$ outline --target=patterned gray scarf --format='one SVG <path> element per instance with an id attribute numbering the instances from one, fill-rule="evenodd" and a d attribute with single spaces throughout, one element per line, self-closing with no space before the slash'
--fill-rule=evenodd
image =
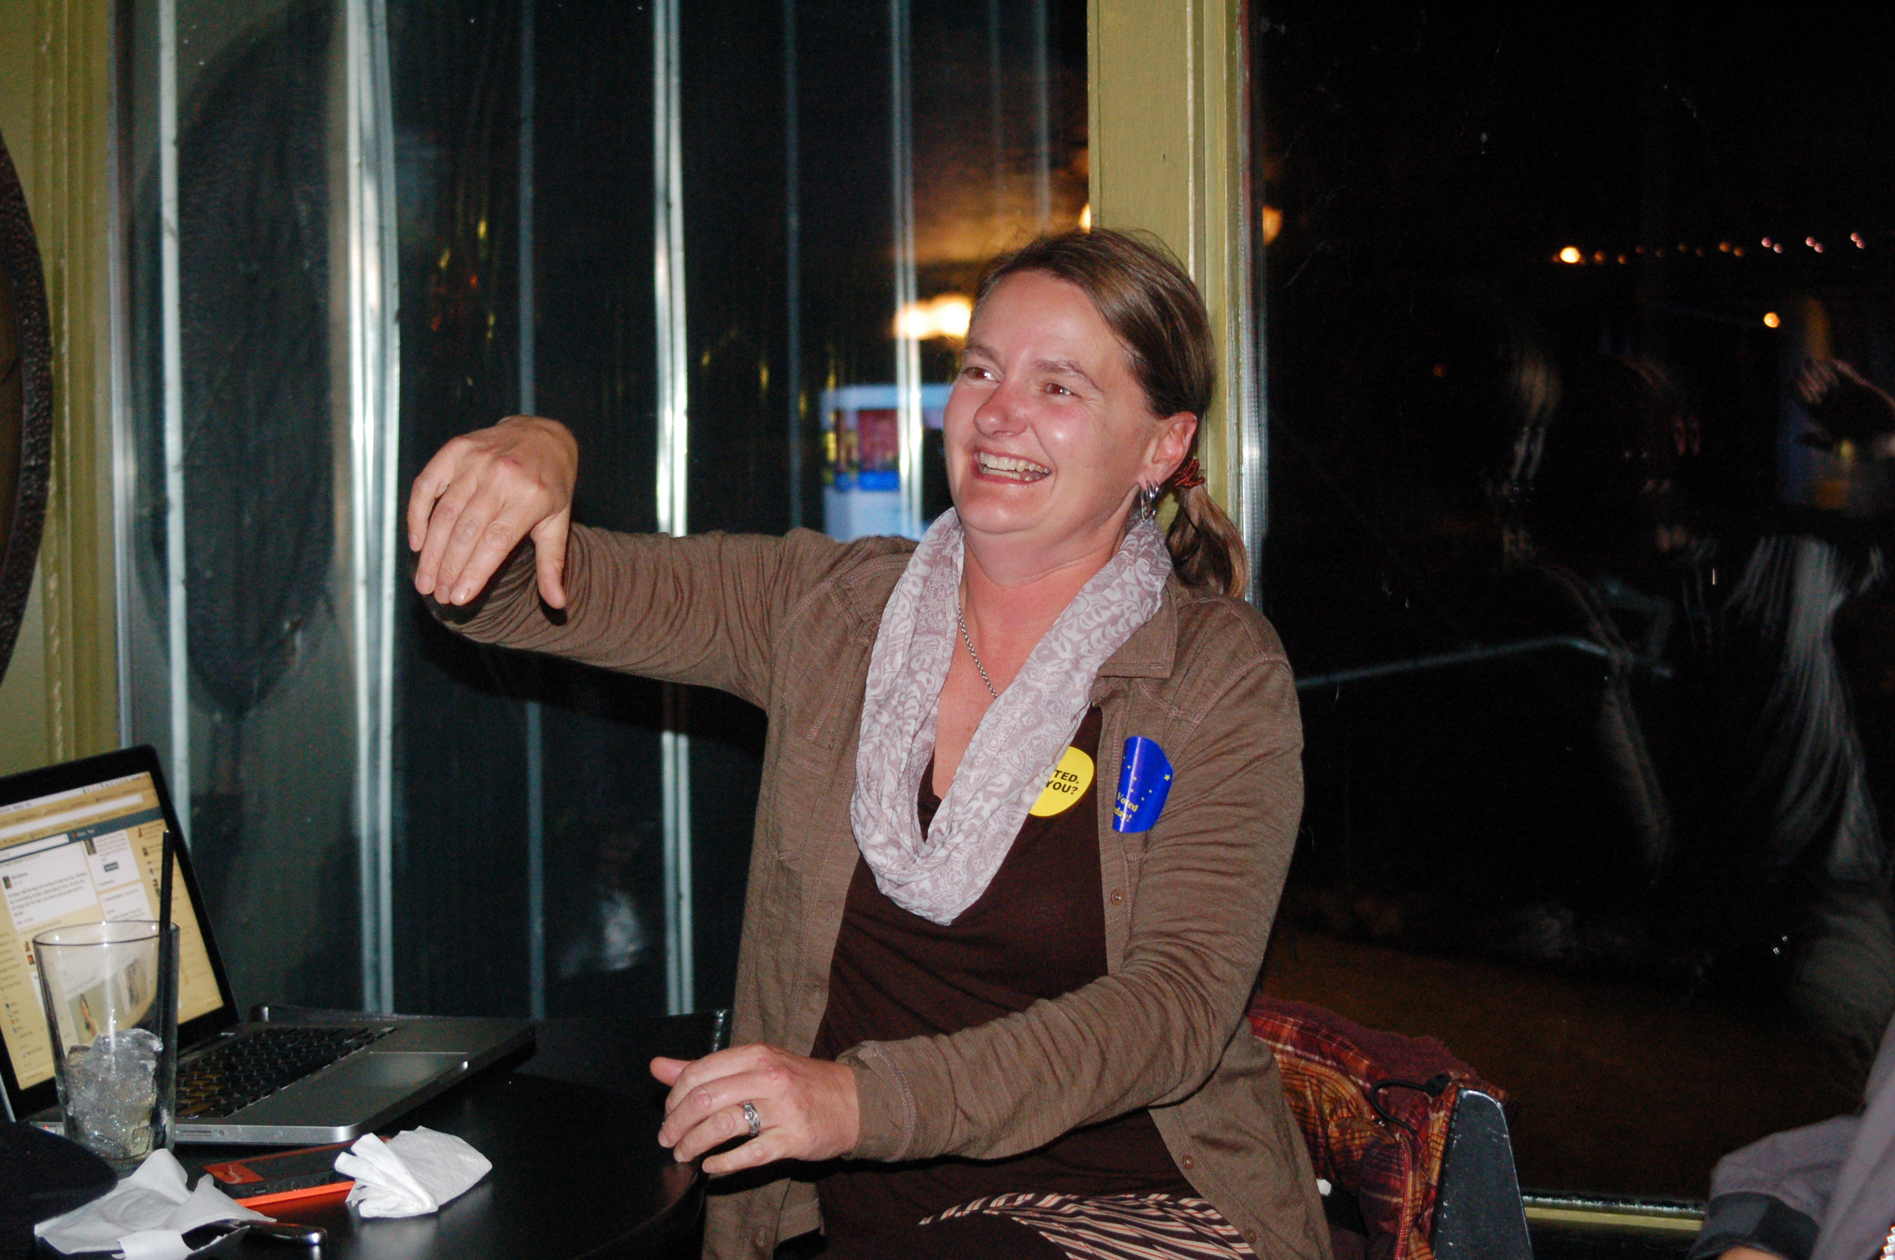
<path id="1" fill-rule="evenodd" d="M 1090 687 L 1101 665 L 1157 611 L 1172 562 L 1159 531 L 1150 521 L 1136 522 L 1113 558 L 1086 583 L 1032 652 L 1018 675 L 984 715 L 924 838 L 916 815 L 919 786 L 934 753 L 939 697 L 959 641 L 957 620 L 965 535 L 952 509 L 935 521 L 911 557 L 884 610 L 867 675 L 851 813 L 856 840 L 882 892 L 906 910 L 947 926 L 982 895 L 1005 858 L 1022 823 L 1089 707 Z"/>

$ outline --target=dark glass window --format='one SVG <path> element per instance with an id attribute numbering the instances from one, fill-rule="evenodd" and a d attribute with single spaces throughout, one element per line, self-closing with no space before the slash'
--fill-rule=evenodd
<path id="1" fill-rule="evenodd" d="M 133 0 L 122 7 L 120 149 L 127 203 L 128 391 L 118 509 L 127 546 L 120 595 L 128 731 L 164 754 L 239 997 L 442 1012 L 652 1013 L 730 1000 L 763 738 L 762 715 L 728 698 L 475 647 L 436 626 L 408 585 L 405 551 L 382 573 L 382 513 L 447 438 L 526 409 L 564 419 L 583 446 L 577 519 L 606 528 L 855 532 L 849 520 L 875 495 L 904 504 L 889 525 L 912 533 L 943 505 L 937 441 L 926 425 L 959 349 L 953 330 L 984 258 L 1042 228 L 1077 223 L 1085 203 L 1085 14 L 1072 0 L 926 5 L 870 0 L 638 6 L 573 0 L 360 4 L 331 0 Z M 682 240 L 670 290 L 659 292 L 661 227 Z M 392 232 L 393 282 L 375 273 L 376 232 Z M 667 431 L 660 408 L 682 395 L 684 420 Z M 905 473 L 885 466 L 897 437 L 909 450 Z M 399 379 L 399 408 L 382 409 L 376 391 Z M 175 194 L 178 231 L 161 227 Z"/>
<path id="2" fill-rule="evenodd" d="M 843 405 L 898 385 L 898 311 L 968 297 L 980 262 L 1043 224 L 1076 222 L 1084 202 L 1084 12 L 1073 4 L 892 6 L 884 0 L 679 6 L 676 66 L 654 70 L 651 8 L 520 0 L 496 6 L 389 5 L 402 214 L 402 486 L 445 439 L 528 406 L 569 423 L 582 444 L 577 520 L 627 531 L 660 529 L 662 321 L 681 310 L 688 406 L 683 477 L 689 530 L 782 532 L 799 524 L 847 535 L 861 502 L 902 499 L 893 464 L 895 403 L 870 407 L 869 477 L 858 479 L 855 409 L 841 450 Z M 732 990 L 764 730 L 760 712 L 715 692 L 673 688 L 472 646 L 443 631 L 411 600 L 401 611 L 400 862 L 396 880 L 397 990 L 405 1004 L 434 1009 L 646 1010 L 723 1004 Z M 654 294 L 654 235 L 667 186 L 683 233 L 682 303 L 662 310 Z M 950 375 L 957 341 L 915 332 L 922 408 Z M 675 177 L 657 174 L 655 129 L 667 75 L 675 75 L 679 160 Z M 880 528 L 913 532 L 897 510 Z M 919 520 L 943 506 L 936 486 Z"/>
<path id="3" fill-rule="evenodd" d="M 1272 0 L 1257 10 L 1262 89 L 1256 96 L 1272 480 L 1265 599 L 1302 678 L 1309 804 L 1265 984 L 1379 1026 L 1436 1036 L 1519 1099 L 1515 1143 L 1524 1185 L 1701 1198 L 1716 1157 L 1762 1134 L 1852 1109 L 1895 996 L 1889 903 L 1891 604 L 1887 570 L 1892 498 L 1885 435 L 1894 426 L 1895 30 L 1881 12 L 1650 2 L 1585 7 L 1337 5 Z"/>

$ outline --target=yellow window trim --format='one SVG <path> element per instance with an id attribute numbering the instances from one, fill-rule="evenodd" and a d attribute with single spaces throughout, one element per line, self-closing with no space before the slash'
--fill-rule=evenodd
<path id="1" fill-rule="evenodd" d="M 1202 419 L 1199 453 L 1210 491 L 1240 524 L 1254 505 L 1244 497 L 1261 493 L 1262 451 L 1246 418 L 1256 415 L 1251 350 L 1250 268 L 1244 162 L 1246 113 L 1245 57 L 1239 0 L 1088 0 L 1090 193 L 1094 224 L 1155 232 L 1183 262 L 1205 294 L 1218 347 L 1218 393 L 1210 414 Z M 1247 487 L 1242 473 L 1247 455 L 1253 475 Z M 1245 450 L 1247 428 L 1254 447 Z"/>

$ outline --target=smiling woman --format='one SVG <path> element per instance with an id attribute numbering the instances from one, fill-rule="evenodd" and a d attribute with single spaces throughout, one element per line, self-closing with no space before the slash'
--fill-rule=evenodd
<path id="1" fill-rule="evenodd" d="M 962 525 L 972 538 L 1015 534 L 1013 554 L 1030 568 L 1018 574 L 986 574 L 1011 586 L 1070 564 L 1097 571 L 1118 547 L 1127 513 L 1140 490 L 1159 485 L 1180 465 L 1198 427 L 1196 412 L 1154 415 L 1131 369 L 1131 358 L 1082 289 L 1041 271 L 1010 275 L 989 290 L 973 320 L 962 368 L 947 404 L 944 427 L 948 482 Z"/>
<path id="2" fill-rule="evenodd" d="M 999 261 L 983 286 L 944 423 L 954 503 L 919 540 L 629 536 L 569 525 L 577 446 L 562 424 L 523 416 L 448 443 L 417 477 L 407 516 L 418 590 L 468 636 L 671 681 L 717 686 L 766 709 L 770 723 L 736 994 L 733 1048 L 690 1062 L 659 1058 L 651 1070 L 671 1090 L 659 1142 L 714 1175 L 769 1169 L 711 1200 L 707 1255 L 767 1257 L 778 1240 L 822 1228 L 832 1257 L 1058 1256 L 1074 1222 L 1136 1240 L 1125 1255 L 1322 1259 L 1327 1250 L 1311 1173 L 1272 1059 L 1242 1018 L 1276 906 L 1300 805 L 1300 737 L 1293 683 L 1273 630 L 1239 598 L 1245 566 L 1189 455 L 1212 388 L 1209 324 L 1199 294 L 1173 260 L 1134 237 L 1102 232 L 1046 237 Z M 1167 490 L 1184 499 L 1167 545 L 1148 509 Z"/>
<path id="3" fill-rule="evenodd" d="M 1084 298 L 1083 307 L 1051 298 L 1075 324 L 1065 335 L 1092 339 L 1094 363 L 1120 383 L 1120 404 L 1133 405 L 1125 384 L 1143 393 L 1136 403 L 1146 417 L 1166 420 L 1164 441 L 1183 433 L 1182 458 L 1172 460 L 1164 476 L 1133 479 L 1142 490 L 1173 493 L 1179 509 L 1166 538 L 1172 559 L 1187 582 L 1241 598 L 1248 584 L 1249 562 L 1240 533 L 1206 490 L 1195 459 L 1197 422 L 1210 408 L 1215 386 L 1215 361 L 1206 309 L 1196 287 L 1156 241 L 1102 229 L 1047 237 L 993 263 L 979 287 L 975 315 L 978 320 L 1002 285 L 1016 276 L 1040 288 L 1060 282 Z M 992 357 L 973 328 L 960 379 L 967 382 L 970 365 L 983 377 L 989 366 L 973 356 Z M 1044 363 L 1076 370 L 1080 359 L 1054 357 Z M 1096 397 L 1102 386 L 1080 371 Z"/>
<path id="4" fill-rule="evenodd" d="M 13 165 L 0 140 L 0 677 L 4 673 L 20 628 L 35 568 L 48 488 L 52 402 L 52 373 L 43 277 L 31 221 Z"/>

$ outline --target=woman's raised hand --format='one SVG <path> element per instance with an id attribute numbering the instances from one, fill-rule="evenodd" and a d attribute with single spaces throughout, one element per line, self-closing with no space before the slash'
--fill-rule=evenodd
<path id="1" fill-rule="evenodd" d="M 416 590 L 449 605 L 464 605 L 476 597 L 522 539 L 531 536 L 535 547 L 537 582 L 542 597 L 550 607 L 563 608 L 566 603 L 563 576 L 578 458 L 576 441 L 564 424 L 540 417 L 512 416 L 493 427 L 452 439 L 432 458 L 414 482 L 407 510 L 408 545 L 419 554 L 415 580 Z"/>
<path id="2" fill-rule="evenodd" d="M 704 1161 L 705 1172 L 720 1175 L 785 1159 L 820 1161 L 847 1154 L 858 1143 L 859 1109 L 853 1070 L 846 1065 L 794 1055 L 767 1045 L 754 1044 L 732 1048 L 693 1061 L 657 1057 L 650 1065 L 654 1078 L 671 1087 L 658 1140 L 682 1163 L 732 1139 L 751 1133 L 743 1104 L 750 1103 L 757 1115 L 758 1133 L 736 1147 Z"/>

